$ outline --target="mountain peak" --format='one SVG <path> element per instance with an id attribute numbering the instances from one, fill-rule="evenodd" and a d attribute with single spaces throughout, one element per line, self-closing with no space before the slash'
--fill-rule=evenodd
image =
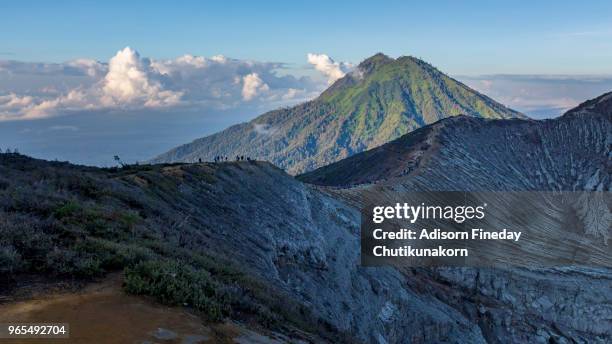
<path id="1" fill-rule="evenodd" d="M 360 63 L 354 71 L 339 79 L 316 99 L 290 108 L 271 111 L 249 122 L 231 127 L 222 132 L 177 148 L 153 160 L 157 162 L 164 162 L 210 160 L 219 155 L 231 156 L 242 155 L 269 161 L 293 173 L 305 172 L 388 142 L 414 130 L 447 117 L 462 115 L 489 118 L 504 118 L 523 117 L 523 115 L 500 104 L 446 75 L 426 62 L 414 57 L 401 57 L 397 59 L 378 53 Z"/>
<path id="2" fill-rule="evenodd" d="M 384 64 L 395 61 L 395 59 L 386 55 L 382 53 L 377 53 L 373 55 L 362 61 L 359 65 L 359 67 L 364 67 L 372 65 Z"/>
<path id="3" fill-rule="evenodd" d="M 369 73 L 374 70 L 381 66 L 395 61 L 396 60 L 384 54 L 380 52 L 366 59 L 359 64 L 357 68 L 364 73 Z"/>

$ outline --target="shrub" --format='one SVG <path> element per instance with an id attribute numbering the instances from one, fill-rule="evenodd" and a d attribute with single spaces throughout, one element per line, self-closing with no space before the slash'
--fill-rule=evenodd
<path id="1" fill-rule="evenodd" d="M 229 296 L 221 290 L 220 286 L 211 278 L 209 272 L 198 270 L 174 260 L 154 260 L 141 262 L 125 270 L 125 288 L 127 292 L 138 295 L 149 295 L 161 302 L 170 305 L 186 305 L 203 312 L 210 320 L 217 321 L 228 315 L 230 310 L 229 303 Z"/>
<path id="2" fill-rule="evenodd" d="M 87 237 L 86 239 L 76 244 L 72 249 L 80 254 L 85 255 L 91 255 L 96 257 L 100 262 L 100 267 L 106 270 L 113 270 L 122 269 L 127 266 L 132 265 L 144 260 L 152 259 L 153 255 L 148 249 L 132 244 L 119 243 L 99 238 Z"/>
<path id="3" fill-rule="evenodd" d="M 0 273 L 6 273 L 6 272 L 10 273 L 17 270 L 21 269 L 22 262 L 21 257 L 14 247 L 10 246 L 0 246 Z"/>
<path id="4" fill-rule="evenodd" d="M 42 271 L 50 271 L 64 275 L 70 275 L 75 277 L 88 278 L 100 276 L 104 273 L 104 269 L 102 268 L 100 259 L 94 255 L 77 252 L 71 249 L 56 248 L 48 253 L 44 266 L 37 267 Z"/>
<path id="5" fill-rule="evenodd" d="M 93 277 L 103 275 L 104 271 L 101 266 L 101 262 L 97 257 L 93 256 L 86 256 L 84 257 L 78 257 L 74 262 L 74 274 L 78 276 L 87 277 Z"/>
<path id="6" fill-rule="evenodd" d="M 142 219 L 138 213 L 133 211 L 128 211 L 120 214 L 118 219 L 123 228 L 124 228 L 131 231 L 135 225 L 141 221 Z"/>
<path id="7" fill-rule="evenodd" d="M 61 219 L 73 216 L 77 214 L 81 211 L 81 206 L 77 203 L 73 201 L 69 201 L 55 209 L 54 214 L 56 218 L 61 220 Z"/>

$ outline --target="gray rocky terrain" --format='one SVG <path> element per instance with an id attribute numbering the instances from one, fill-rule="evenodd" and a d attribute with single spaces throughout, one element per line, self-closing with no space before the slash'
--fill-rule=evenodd
<path id="1" fill-rule="evenodd" d="M 612 138 L 610 94 L 589 102 L 558 119 L 539 122 L 528 120 L 489 120 L 460 117 L 444 120 L 385 145 L 297 178 L 266 162 L 235 162 L 141 166 L 112 171 L 39 161 L 15 155 L 2 156 L 0 182 L 1 270 L 18 281 L 21 273 L 40 273 L 43 265 L 48 273 L 78 275 L 95 267 L 94 274 L 126 268 L 127 277 L 139 277 L 131 266 L 148 259 L 177 259 L 203 274 L 197 281 L 219 289 L 203 298 L 214 316 L 220 309 L 209 307 L 213 295 L 241 296 L 240 301 L 231 301 L 226 316 L 239 318 L 246 313 L 267 308 L 273 315 L 297 303 L 301 321 L 274 330 L 312 342 L 340 341 L 376 343 L 609 343 L 612 339 L 612 269 L 577 267 L 528 269 L 424 268 L 360 267 L 359 201 L 385 187 L 425 191 L 448 190 L 610 190 L 610 165 Z M 240 267 L 242 278 L 206 262 L 203 257 L 227 260 Z M 246 276 L 261 282 L 275 301 L 262 301 L 252 286 L 244 283 Z M 96 209 L 95 217 L 128 225 L 115 227 L 84 221 Z M 120 252 L 123 247 L 142 255 L 101 256 L 103 252 Z M 130 279 L 128 290 L 156 295 Z M 27 245 L 18 234 L 26 230 L 39 242 Z M 69 200 L 82 204 L 80 211 L 67 206 Z M 279 301 L 280 309 L 268 303 Z M 179 275 L 191 276 L 190 270 Z"/>
<path id="2" fill-rule="evenodd" d="M 612 94 L 607 94 L 583 104 L 558 119 L 543 121 L 514 120 L 490 121 L 465 117 L 448 119 L 414 133 L 418 141 L 409 135 L 375 149 L 298 177 L 302 180 L 328 186 L 325 190 L 353 204 L 359 204 L 364 199 L 384 196 L 385 189 L 421 191 L 540 191 L 544 190 L 567 191 L 585 190 L 609 192 L 611 180 L 612 136 Z M 612 335 L 610 296 L 612 292 L 612 270 L 605 268 L 573 267 L 542 269 L 513 268 L 503 269 L 447 268 L 443 269 L 412 269 L 407 274 L 407 285 L 433 295 L 445 304 L 459 312 L 460 318 L 478 326 L 478 336 L 485 342 L 609 342 Z M 608 223 L 608 237 L 611 230 Z"/>

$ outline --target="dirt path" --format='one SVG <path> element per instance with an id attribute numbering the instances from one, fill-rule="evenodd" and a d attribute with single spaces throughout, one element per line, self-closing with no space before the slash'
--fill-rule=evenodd
<path id="1" fill-rule="evenodd" d="M 184 309 L 160 305 L 142 298 L 125 294 L 121 288 L 121 275 L 115 275 L 101 283 L 92 285 L 77 293 L 71 293 L 47 295 L 30 300 L 0 305 L 0 323 L 27 322 L 45 322 L 68 323 L 70 328 L 70 339 L 0 339 L 0 343 L 155 343 L 281 343 L 266 336 L 261 336 L 237 324 L 229 322 L 222 324 L 205 325 L 198 316 Z"/>

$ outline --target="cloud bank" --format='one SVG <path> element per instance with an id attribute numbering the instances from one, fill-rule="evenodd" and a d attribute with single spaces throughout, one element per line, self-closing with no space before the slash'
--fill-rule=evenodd
<path id="1" fill-rule="evenodd" d="M 146 109 L 168 110 L 177 109 L 214 110 L 239 109 L 245 105 L 251 108 L 290 105 L 314 98 L 326 87 L 326 81 L 307 76 L 297 77 L 287 72 L 289 68 L 282 63 L 231 59 L 221 55 L 209 57 L 184 55 L 174 59 L 160 60 L 143 57 L 132 48 L 127 47 L 117 52 L 107 63 L 84 58 L 62 63 L 35 63 L 15 61 L 0 61 L 0 120 L 23 120 L 57 116 L 76 112 L 100 110 L 117 110 L 130 111 Z M 341 72 L 333 71 L 333 66 L 345 66 L 328 58 L 332 65 L 324 68 L 322 59 L 316 67 L 327 80 L 341 76 Z"/>
<path id="2" fill-rule="evenodd" d="M 585 101 L 612 90 L 612 76 L 608 75 L 484 75 L 482 76 L 462 76 L 456 77 L 469 86 L 505 105 L 525 113 L 534 118 L 547 118 L 557 116 Z"/>

